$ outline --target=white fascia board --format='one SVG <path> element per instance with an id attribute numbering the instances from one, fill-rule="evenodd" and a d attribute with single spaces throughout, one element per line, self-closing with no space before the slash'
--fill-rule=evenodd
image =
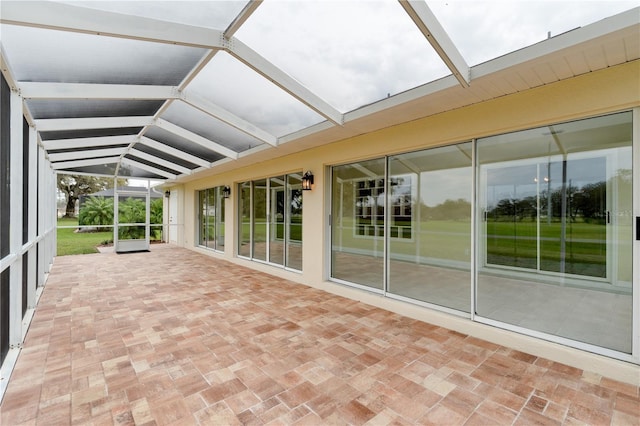
<path id="1" fill-rule="evenodd" d="M 225 48 L 230 54 L 248 66 L 309 107 L 335 124 L 339 125 L 343 125 L 343 114 L 292 77 L 287 74 L 236 38 L 232 38 L 226 42 Z"/>
<path id="2" fill-rule="evenodd" d="M 122 145 L 126 144 L 128 145 L 137 141 L 137 135 L 124 135 L 122 136 L 111 136 L 99 137 L 79 138 L 69 139 L 47 140 L 42 141 L 43 147 L 48 150 L 52 150 L 76 148 L 95 147 L 99 146 Z"/>
<path id="3" fill-rule="evenodd" d="M 586 42 L 619 32 L 626 31 L 636 34 L 636 37 L 640 37 L 640 6 L 627 11 L 601 20 L 583 27 L 578 28 L 513 52 L 471 67 L 471 74 L 474 79 L 507 69 L 530 61 L 534 61 L 546 56 L 565 49 L 571 48 Z"/>
<path id="4" fill-rule="evenodd" d="M 232 37 L 255 11 L 259 7 L 263 0 L 250 0 L 223 33 L 224 37 L 228 39 Z"/>
<path id="5" fill-rule="evenodd" d="M 239 117 L 219 106 L 207 100 L 196 94 L 183 91 L 183 95 L 182 100 L 191 106 L 205 113 L 226 123 L 235 128 L 268 144 L 273 146 L 277 146 L 277 137 L 257 127 L 251 123 Z"/>
<path id="6" fill-rule="evenodd" d="M 27 82 L 20 82 L 19 85 L 22 96 L 26 99 L 100 99 L 149 100 L 174 99 L 178 97 L 178 91 L 176 87 L 168 86 L 138 85 L 114 84 L 87 84 L 65 83 Z"/>
<path id="7" fill-rule="evenodd" d="M 87 159 L 99 157 L 103 157 L 120 156 L 126 151 L 126 146 L 121 148 L 116 148 L 102 149 L 90 150 L 76 151 L 60 153 L 49 153 L 48 156 L 50 161 L 55 162 L 75 160 Z"/>
<path id="8" fill-rule="evenodd" d="M 139 143 L 150 147 L 166 153 L 173 156 L 184 160 L 189 162 L 200 166 L 204 168 L 210 168 L 210 162 L 177 149 L 164 144 L 152 139 L 145 136 L 142 136 Z"/>
<path id="9" fill-rule="evenodd" d="M 158 118 L 155 123 L 156 126 L 204 147 L 234 160 L 238 158 L 238 153 L 217 143 L 201 136 L 181 127 L 162 119 Z"/>
<path id="10" fill-rule="evenodd" d="M 436 17 L 423 0 L 399 0 L 399 2 L 417 26 L 452 73 L 463 87 L 469 87 L 470 79 L 470 68 L 466 61 Z"/>
<path id="11" fill-rule="evenodd" d="M 131 116 L 127 117 L 104 117 L 82 118 L 45 119 L 34 120 L 37 131 L 83 130 L 88 129 L 114 128 L 135 127 L 143 127 L 153 124 L 154 117 L 150 116 Z"/>
<path id="12" fill-rule="evenodd" d="M 158 175 L 163 176 L 169 179 L 175 179 L 178 175 L 173 174 L 157 168 L 150 166 L 128 158 L 123 158 L 121 164 L 127 164 Z"/>
<path id="13" fill-rule="evenodd" d="M 96 165 L 109 164 L 118 163 L 120 160 L 120 156 L 114 156 L 116 157 L 101 158 L 87 159 L 81 160 L 60 162 L 56 163 L 52 163 L 51 166 L 53 169 L 58 171 L 66 169 Z"/>
<path id="14" fill-rule="evenodd" d="M 187 168 L 166 160 L 160 158 L 142 151 L 133 148 L 128 151 L 128 154 L 138 157 L 151 162 L 162 166 L 179 172 L 183 174 L 191 174 L 191 170 Z"/>
<path id="15" fill-rule="evenodd" d="M 213 49 L 221 49 L 222 32 L 218 30 L 130 15 L 116 13 L 52 2 L 36 1 L 11 1 L 2 3 L 2 15 L 0 15 L 0 23 L 91 34 L 146 41 Z"/>

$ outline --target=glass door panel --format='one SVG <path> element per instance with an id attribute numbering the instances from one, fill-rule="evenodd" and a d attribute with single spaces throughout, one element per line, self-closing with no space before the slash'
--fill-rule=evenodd
<path id="1" fill-rule="evenodd" d="M 472 148 L 470 143 L 427 150 L 395 156 L 389 159 L 390 192 L 389 203 L 389 277 L 388 292 L 466 312 L 470 311 L 471 216 Z"/>
<path id="2" fill-rule="evenodd" d="M 332 277 L 383 291 L 384 279 L 384 213 L 385 159 L 378 159 L 357 163 L 334 167 L 332 173 Z"/>
<path id="3" fill-rule="evenodd" d="M 225 241 L 225 199 L 222 194 L 222 187 L 215 187 L 216 195 L 216 213 L 217 211 L 216 220 L 216 249 L 220 251 L 224 251 Z"/>
<path id="4" fill-rule="evenodd" d="M 267 179 L 262 179 L 253 182 L 253 196 L 252 200 L 253 218 L 253 247 L 252 258 L 265 261 L 267 260 L 267 230 L 268 226 L 267 207 L 268 206 L 267 183 Z"/>
<path id="5" fill-rule="evenodd" d="M 214 187 L 206 190 L 207 194 L 206 225 L 206 246 L 212 249 L 216 249 L 216 238 L 215 240 L 216 232 L 216 196 Z"/>
<path id="6" fill-rule="evenodd" d="M 269 189 L 270 193 L 269 202 L 270 207 L 269 216 L 270 220 L 269 233 L 269 261 L 276 264 L 284 265 L 285 222 L 286 217 L 285 200 L 285 177 L 283 176 L 269 178 Z"/>
<path id="7" fill-rule="evenodd" d="M 207 242 L 206 233 L 207 225 L 206 227 L 207 209 L 207 205 L 206 196 L 207 190 L 199 190 L 198 193 L 198 202 L 200 219 L 199 222 L 199 245 L 206 246 L 206 240 Z"/>
<path id="8" fill-rule="evenodd" d="M 478 267 L 476 283 L 476 314 L 511 325 L 630 354 L 632 343 L 632 183 L 632 113 L 620 113 L 482 139 L 477 144 L 478 172 Z"/>
<path id="9" fill-rule="evenodd" d="M 239 201 L 240 223 L 239 232 L 239 247 L 238 252 L 239 256 L 251 257 L 251 182 L 245 182 L 239 185 L 239 194 L 240 192 Z"/>
<path id="10" fill-rule="evenodd" d="M 302 221 L 303 195 L 301 178 L 301 174 L 291 174 L 287 176 L 287 194 L 286 203 L 288 207 L 286 218 L 286 254 L 285 258 L 286 266 L 298 270 L 302 270 Z"/>

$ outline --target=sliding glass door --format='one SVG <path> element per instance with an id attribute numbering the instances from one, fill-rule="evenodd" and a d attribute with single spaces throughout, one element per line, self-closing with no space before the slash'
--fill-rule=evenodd
<path id="1" fill-rule="evenodd" d="M 240 225 L 238 238 L 240 242 L 238 255 L 252 259 L 297 270 L 302 270 L 302 202 L 301 173 L 296 173 L 241 183 L 239 187 L 239 221 Z"/>

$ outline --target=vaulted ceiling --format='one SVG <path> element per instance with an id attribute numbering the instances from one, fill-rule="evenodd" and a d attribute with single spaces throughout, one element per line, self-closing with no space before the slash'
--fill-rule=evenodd
<path id="1" fill-rule="evenodd" d="M 296 50 L 265 30 L 265 40 L 259 37 L 262 2 L 160 2 L 167 12 L 171 6 L 182 13 L 174 19 L 162 19 L 55 2 L 3 1 L 0 9 L 2 72 L 12 88 L 21 92 L 26 119 L 36 130 L 53 168 L 59 172 L 179 181 L 192 179 L 202 174 L 228 170 L 423 117 L 566 79 L 640 58 L 640 7 L 556 36 L 471 67 L 425 2 L 400 0 L 386 13 L 389 22 L 404 22 L 402 29 L 389 28 L 398 35 L 397 46 L 403 47 L 403 37 L 412 40 L 424 62 L 391 64 L 379 60 L 371 69 L 390 67 L 387 86 L 368 91 L 365 79 L 336 81 L 312 67 L 317 56 L 312 49 L 298 51 L 297 62 L 308 61 L 310 68 L 305 71 L 278 57 L 278 51 Z M 253 32 L 246 32 L 247 43 L 242 41 L 242 31 L 249 21 L 255 22 Z M 345 62 L 360 54 L 356 49 L 343 52 Z M 346 22 L 356 22 L 361 18 L 349 10 Z M 307 75 L 315 72 L 312 85 L 300 83 Z M 337 2 L 335 14 L 346 13 Z M 197 22 L 206 16 L 209 26 Z M 155 2 L 139 2 L 151 8 Z M 272 51 L 261 46 L 271 43 Z"/>

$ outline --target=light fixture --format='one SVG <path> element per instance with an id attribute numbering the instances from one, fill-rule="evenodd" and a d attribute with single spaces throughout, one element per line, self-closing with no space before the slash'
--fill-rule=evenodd
<path id="1" fill-rule="evenodd" d="M 306 171 L 302 177 L 302 190 L 311 190 L 314 182 L 314 178 L 313 174 L 309 171 Z"/>
<path id="2" fill-rule="evenodd" d="M 170 191 L 166 190 L 164 194 L 165 198 L 169 198 L 170 196 Z"/>
<path id="3" fill-rule="evenodd" d="M 230 197 L 231 193 L 231 188 L 228 186 L 224 186 L 222 189 L 222 197 L 226 199 Z"/>

